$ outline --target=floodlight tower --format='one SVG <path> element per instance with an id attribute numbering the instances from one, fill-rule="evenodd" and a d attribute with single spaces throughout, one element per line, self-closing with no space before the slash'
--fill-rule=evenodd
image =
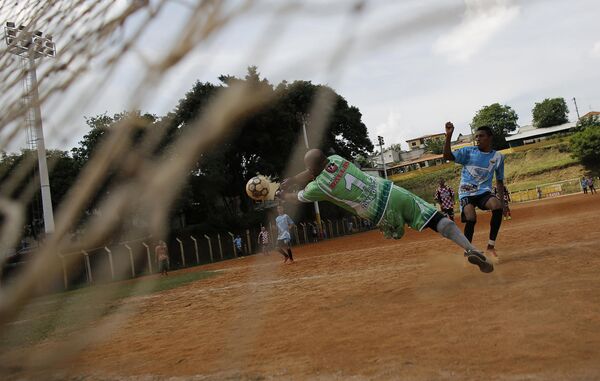
<path id="1" fill-rule="evenodd" d="M 385 179 L 389 178 L 387 176 L 386 164 L 385 163 L 383 147 L 384 143 L 384 139 L 382 136 L 378 136 L 378 143 L 380 147 L 380 152 L 382 161 L 384 176 Z"/>
<path id="2" fill-rule="evenodd" d="M 23 77 L 24 85 L 24 98 L 27 105 L 26 122 L 28 131 L 27 131 L 30 148 L 37 149 L 42 202 L 45 232 L 48 234 L 54 232 L 54 222 L 45 146 L 42 123 L 35 63 L 35 59 L 46 57 L 53 58 L 56 54 L 56 49 L 51 35 L 43 36 L 42 32 L 38 30 L 31 32 L 23 25 L 16 26 L 14 22 L 6 22 L 5 29 L 5 40 L 9 52 L 20 57 L 26 66 L 27 74 Z"/>

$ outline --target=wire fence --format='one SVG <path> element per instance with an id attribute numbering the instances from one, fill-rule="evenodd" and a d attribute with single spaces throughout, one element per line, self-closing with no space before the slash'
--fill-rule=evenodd
<path id="1" fill-rule="evenodd" d="M 577 178 L 566 180 L 543 184 L 538 185 L 528 189 L 516 191 L 511 193 L 511 202 L 523 202 L 548 198 L 583 192 L 583 188 L 581 183 L 581 179 Z M 594 185 L 598 183 L 598 178 L 593 180 Z"/>
<path id="2" fill-rule="evenodd" d="M 50 291 L 135 278 L 160 272 L 154 250 L 158 241 L 150 237 L 137 239 L 68 253 L 58 253 L 55 259 L 60 262 L 62 269 L 62 279 L 57 279 Z M 259 240 L 260 227 L 254 227 L 243 231 L 206 234 L 199 232 L 177 235 L 167 242 L 169 259 L 169 269 L 174 270 L 238 258 L 262 252 L 263 247 Z M 350 217 L 335 220 L 323 219 L 321 233 L 317 227 L 316 221 L 295 223 L 290 231 L 292 237 L 291 246 L 304 245 L 372 229 L 373 225 L 367 220 L 356 217 Z M 36 247 L 28 247 L 20 250 L 7 258 L 1 272 L 0 285 L 10 283 L 31 260 L 31 256 L 35 251 Z M 269 234 L 269 242 L 265 246 L 268 251 L 276 250 L 277 228 L 272 222 L 267 227 Z M 241 237 L 241 248 L 236 247 L 235 238 Z M 73 263 L 67 267 L 67 262 Z"/>

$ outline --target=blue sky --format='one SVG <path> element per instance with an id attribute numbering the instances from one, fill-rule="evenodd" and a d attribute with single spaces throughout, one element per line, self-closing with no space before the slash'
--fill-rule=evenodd
<path id="1" fill-rule="evenodd" d="M 200 44 L 142 99 L 134 99 L 133 92 L 144 71 L 141 55 L 151 62 L 157 60 L 175 40 L 190 11 L 180 2 L 174 2 L 165 8 L 147 31 L 137 49 L 125 59 L 114 74 L 107 78 L 101 68 L 95 68 L 75 86 L 62 96 L 60 106 L 45 122 L 47 145 L 52 148 L 70 148 L 86 133 L 83 117 L 105 112 L 112 114 L 141 103 L 142 110 L 161 115 L 172 109 L 196 79 L 216 83 L 220 74 L 243 76 L 248 65 L 257 65 L 261 74 L 272 82 L 306 80 L 331 85 L 353 105 L 360 109 L 372 140 L 378 135 L 385 136 L 386 144 L 401 143 L 406 148 L 405 139 L 442 131 L 447 120 L 455 122 L 458 132 L 468 132 L 468 124 L 478 109 L 485 105 L 497 102 L 509 105 L 517 111 L 520 125 L 530 124 L 533 104 L 550 97 L 564 97 L 571 109 L 570 120 L 576 119 L 572 98 L 576 96 L 581 115 L 590 110 L 600 110 L 600 0 L 481 0 L 367 1 L 359 16 L 352 15 L 350 1 L 327 2 L 314 0 L 306 2 L 283 16 L 275 17 L 277 8 L 293 2 L 259 1 L 246 13 L 205 43 Z M 80 98 L 80 93 L 92 91 L 91 87 L 98 79 L 105 84 L 92 103 L 82 108 L 70 107 L 72 100 Z M 340 62 L 333 59 L 343 45 Z M 131 31 L 136 22 L 135 18 L 125 26 Z M 63 41 L 57 36 L 57 49 Z M 234 7 L 241 1 L 227 2 Z"/>

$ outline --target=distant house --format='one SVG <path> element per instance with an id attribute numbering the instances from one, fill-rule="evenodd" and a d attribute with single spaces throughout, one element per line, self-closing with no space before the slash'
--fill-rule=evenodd
<path id="1" fill-rule="evenodd" d="M 400 152 L 400 159 L 399 161 L 403 162 L 416 160 L 425 154 L 425 150 L 422 148 L 418 148 L 412 150 Z"/>
<path id="2" fill-rule="evenodd" d="M 468 134 L 462 135 L 464 134 L 460 133 L 455 141 L 451 142 L 451 148 L 453 151 L 460 148 L 467 146 L 472 146 L 473 144 L 473 134 Z"/>
<path id="3" fill-rule="evenodd" d="M 508 142 L 510 147 L 515 147 L 538 142 L 558 134 L 570 132 L 572 130 L 576 127 L 576 122 L 570 122 L 561 125 L 543 128 L 537 128 L 531 125 L 524 126 L 520 127 L 517 133 L 506 137 L 506 141 Z"/>
<path id="4" fill-rule="evenodd" d="M 376 168 L 361 168 L 361 172 L 362 171 L 365 173 L 374 177 L 384 177 L 383 167 L 380 167 Z"/>
<path id="5" fill-rule="evenodd" d="M 383 159 L 386 165 L 392 164 L 400 161 L 400 153 L 397 151 L 392 149 L 388 149 L 383 151 Z M 376 154 L 378 155 L 374 155 L 369 158 L 372 164 L 377 166 L 381 166 L 382 164 L 382 159 L 381 154 Z"/>
<path id="6" fill-rule="evenodd" d="M 417 138 L 407 140 L 408 145 L 410 150 L 421 148 L 425 148 L 425 144 L 428 140 L 439 139 L 444 139 L 445 137 L 445 133 L 438 133 L 440 134 L 435 134 L 422 136 Z"/>
<path id="7" fill-rule="evenodd" d="M 598 111 L 591 111 L 580 117 L 583 118 L 591 117 L 595 116 L 599 118 L 600 118 L 600 112 Z"/>
<path id="8" fill-rule="evenodd" d="M 444 164 L 443 155 L 437 154 L 425 154 L 418 158 L 410 161 L 405 161 L 393 166 L 389 167 L 387 170 L 388 175 L 392 175 L 409 172 L 415 170 L 420 170 L 418 169 Z"/>

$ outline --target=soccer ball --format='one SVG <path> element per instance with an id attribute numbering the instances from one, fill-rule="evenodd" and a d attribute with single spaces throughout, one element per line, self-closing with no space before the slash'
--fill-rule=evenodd
<path id="1" fill-rule="evenodd" d="M 255 200 L 260 201 L 265 200 L 269 194 L 269 183 L 264 177 L 260 176 L 252 177 L 248 182 L 246 186 L 246 192 L 249 197 Z"/>

